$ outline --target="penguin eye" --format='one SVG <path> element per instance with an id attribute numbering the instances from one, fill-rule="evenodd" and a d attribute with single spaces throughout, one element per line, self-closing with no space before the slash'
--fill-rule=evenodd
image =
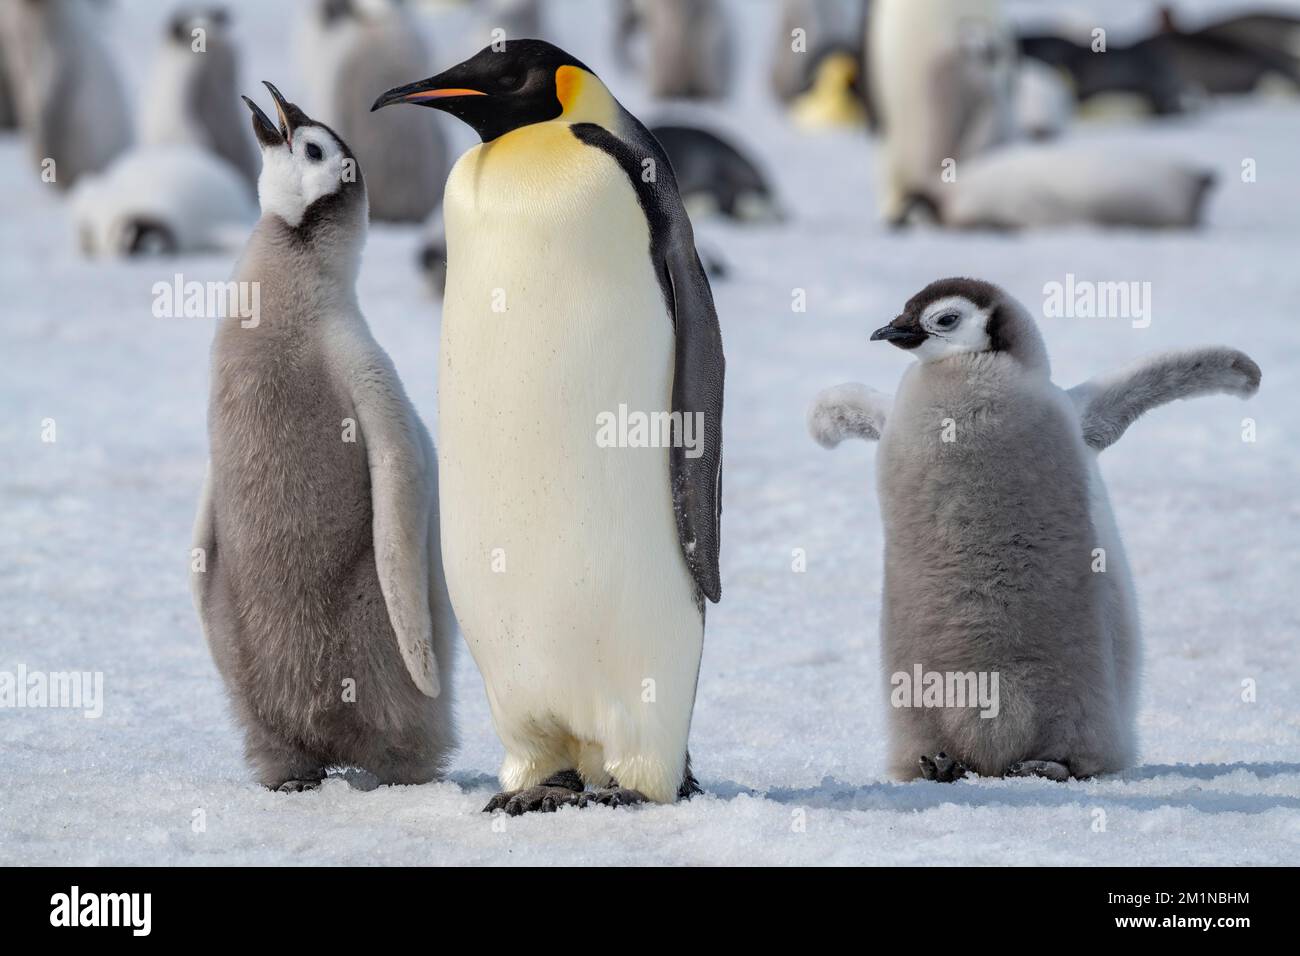
<path id="1" fill-rule="evenodd" d="M 323 152 L 317 144 L 309 142 L 305 148 L 305 152 L 308 158 L 313 161 L 320 161 L 323 157 Z"/>
<path id="2" fill-rule="evenodd" d="M 935 323 L 936 327 L 943 329 L 949 329 L 953 327 L 959 322 L 960 318 L 959 314 L 955 313 L 946 313 L 938 318 Z"/>
<path id="3" fill-rule="evenodd" d="M 520 87 L 520 77 L 515 74 L 505 74 L 498 79 L 498 84 L 502 90 L 512 90 Z"/>

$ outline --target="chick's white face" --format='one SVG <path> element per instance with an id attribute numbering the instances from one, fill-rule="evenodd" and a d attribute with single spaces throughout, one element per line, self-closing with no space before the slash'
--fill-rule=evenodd
<path id="1" fill-rule="evenodd" d="M 356 178 L 355 161 L 348 158 L 339 142 L 323 127 L 307 125 L 293 129 L 288 143 L 262 147 L 263 165 L 258 181 L 258 194 L 263 213 L 276 214 L 292 227 L 297 227 L 302 221 L 307 209 L 316 201 L 341 190 L 345 175 Z"/>
<path id="2" fill-rule="evenodd" d="M 962 296 L 949 296 L 935 301 L 924 310 L 920 319 L 920 327 L 926 334 L 925 340 L 912 351 L 920 362 L 931 362 L 962 353 L 974 353 L 987 351 L 991 344 L 987 328 L 992 309 L 983 309 Z"/>

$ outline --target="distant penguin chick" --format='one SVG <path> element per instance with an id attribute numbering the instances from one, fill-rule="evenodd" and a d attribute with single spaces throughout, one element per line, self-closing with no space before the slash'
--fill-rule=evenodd
<path id="1" fill-rule="evenodd" d="M 878 441 L 877 478 L 885 541 L 881 636 L 886 690 L 890 700 L 890 773 L 902 779 L 956 780 L 968 772 L 992 776 L 1039 776 L 1060 780 L 1122 770 L 1135 762 L 1140 636 L 1134 585 L 1096 459 L 1141 414 L 1168 401 L 1219 392 L 1248 397 L 1260 386 L 1260 368 L 1244 353 L 1219 347 L 1160 354 L 1066 392 L 1052 384 L 1046 348 L 1025 307 L 988 282 L 958 278 L 935 281 L 909 300 L 898 317 L 871 335 L 916 357 L 893 398 L 855 384 L 823 392 L 808 419 L 818 443 L 830 448 L 848 436 Z"/>
<path id="2" fill-rule="evenodd" d="M 858 83 L 860 57 L 853 52 L 845 50 L 834 50 L 821 57 L 814 68 L 814 80 L 810 90 L 794 99 L 789 109 L 795 124 L 805 129 L 850 128 L 866 125 L 866 112 Z"/>
<path id="3" fill-rule="evenodd" d="M 261 161 L 239 100 L 238 52 L 226 12 L 220 8 L 194 9 L 178 11 L 167 24 L 141 104 L 140 131 L 144 145 L 189 144 L 204 148 L 225 160 L 246 180 L 250 194 L 255 192 Z"/>
<path id="4" fill-rule="evenodd" d="M 130 145 L 133 136 L 124 90 L 105 42 L 96 6 L 89 0 L 14 0 L 0 5 L 7 70 L 13 84 L 19 119 L 28 139 L 30 153 L 41 176 L 61 190 L 71 188 L 82 175 L 103 169 Z"/>
<path id="5" fill-rule="evenodd" d="M 231 166 L 207 150 L 191 145 L 165 145 L 131 149 L 102 173 L 84 176 L 72 191 L 72 210 L 82 252 L 89 256 L 129 256 L 207 251 L 225 247 L 232 230 L 252 225 L 258 212 L 246 185 Z"/>
<path id="6" fill-rule="evenodd" d="M 314 84 L 314 111 L 350 144 L 361 164 L 368 170 L 370 214 L 374 221 L 420 223 L 439 206 L 450 164 L 447 140 L 435 116 L 428 114 L 404 122 L 392 113 L 371 113 L 375 93 L 429 70 L 430 55 L 414 15 L 400 0 L 316 0 L 307 7 L 296 44 L 304 75 Z"/>
<path id="7" fill-rule="evenodd" d="M 257 290 L 251 313 L 230 314 L 220 322 L 213 341 L 209 411 L 210 463 L 195 525 L 194 547 L 204 562 L 191 570 L 192 587 L 203 630 L 245 736 L 246 754 L 259 782 L 270 789 L 299 790 L 317 786 L 329 767 L 360 767 L 385 784 L 422 784 L 441 773 L 454 742 L 450 687 L 454 632 L 439 548 L 438 466 L 434 448 L 385 351 L 376 343 L 357 304 L 356 281 L 368 222 L 365 181 L 347 144 L 268 85 L 276 104 L 276 122 L 246 98 L 264 159 L 259 184 L 262 214 L 236 267 L 235 284 Z"/>
<path id="8" fill-rule="evenodd" d="M 670 161 L 677 180 L 678 189 L 689 213 L 698 216 L 714 213 L 739 221 L 779 221 L 785 217 L 776 200 L 771 184 L 755 162 L 733 144 L 718 134 L 701 127 L 676 124 L 655 124 L 649 130 L 662 146 Z"/>
<path id="9" fill-rule="evenodd" d="M 650 93 L 657 98 L 720 99 L 727 95 L 732 84 L 733 33 L 724 5 L 718 0 L 644 0 L 640 15 L 647 33 L 649 60 L 647 69 Z"/>

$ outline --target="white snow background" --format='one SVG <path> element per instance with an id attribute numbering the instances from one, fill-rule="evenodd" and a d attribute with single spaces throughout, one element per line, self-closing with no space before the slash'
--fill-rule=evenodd
<path id="1" fill-rule="evenodd" d="M 874 218 L 873 147 L 862 135 L 800 135 L 769 101 L 765 70 L 775 28 L 774 3 L 734 2 L 744 53 L 738 94 L 724 106 L 687 111 L 731 133 L 760 156 L 794 217 L 788 225 L 745 229 L 700 222 L 699 240 L 729 260 L 732 277 L 713 284 L 728 354 L 721 606 L 711 607 L 690 748 L 706 795 L 680 805 L 573 810 L 504 820 L 482 814 L 501 755 L 474 663 L 462 646 L 454 687 L 463 743 L 445 783 L 362 791 L 335 777 L 314 794 L 270 794 L 254 784 L 187 592 L 190 529 L 206 458 L 205 414 L 211 320 L 152 318 L 152 284 L 177 272 L 196 280 L 227 279 L 234 255 L 137 262 L 87 262 L 76 255 L 65 199 L 37 180 L 14 133 L 0 138 L 0 671 L 103 671 L 104 716 L 54 709 L 0 709 L 0 863 L 11 864 L 656 864 L 1289 864 L 1300 844 L 1300 557 L 1296 383 L 1300 364 L 1300 100 L 1239 100 L 1163 123 L 1076 126 L 1070 135 L 1127 149 L 1166 149 L 1210 165 L 1220 174 L 1205 229 L 1192 233 L 1068 230 L 1010 236 L 888 232 Z M 891 391 L 910 359 L 866 337 L 930 279 L 961 273 L 999 282 L 1038 312 L 1046 281 L 1150 281 L 1154 321 L 1143 330 L 1122 319 L 1042 320 L 1058 383 L 1069 385 L 1153 350 L 1220 342 L 1246 349 L 1263 367 L 1263 390 L 1248 403 L 1220 396 L 1163 408 L 1136 424 L 1102 461 L 1139 588 L 1146 644 L 1139 767 L 1116 777 L 1063 784 L 1028 779 L 896 784 L 885 776 L 886 683 L 877 666 L 882 535 L 873 479 L 874 448 L 857 442 L 827 454 L 808 438 L 803 417 L 817 390 L 850 379 Z M 414 269 L 418 229 L 373 228 L 359 283 L 360 303 L 427 423 L 434 426 L 439 312 Z M 603 1 L 552 0 L 551 37 L 592 66 L 643 120 L 673 112 L 648 103 L 641 83 L 610 62 L 611 6 Z M 244 47 L 243 87 L 261 101 L 265 78 L 294 99 L 304 87 L 287 56 L 293 4 L 229 0 Z M 138 96 L 169 4 L 124 0 L 107 5 L 118 63 Z M 1112 40 L 1153 17 L 1154 3 L 1014 4 L 1022 16 L 1068 7 L 1081 22 L 1113 26 Z M 463 11 L 426 18 L 439 70 L 483 45 Z M 1258 442 L 1241 441 L 1243 417 L 1258 421 Z M 41 442 L 42 419 L 57 420 L 57 443 Z M 1257 161 L 1258 182 L 1241 182 L 1242 159 Z M 807 312 L 791 311 L 793 289 L 807 290 Z M 1191 13 L 1244 4 L 1180 3 Z M 793 549 L 805 549 L 807 572 L 792 572 Z M 448 121 L 460 149 L 473 134 Z M 1243 701 L 1244 680 L 1256 681 L 1257 701 Z"/>

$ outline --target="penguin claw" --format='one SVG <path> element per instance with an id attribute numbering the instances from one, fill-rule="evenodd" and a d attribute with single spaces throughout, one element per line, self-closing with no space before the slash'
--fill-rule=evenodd
<path id="1" fill-rule="evenodd" d="M 582 794 L 577 802 L 580 807 L 585 807 L 592 803 L 596 803 L 611 807 L 630 806 L 646 802 L 646 797 L 639 791 L 618 786 L 614 786 Z"/>
<path id="2" fill-rule="evenodd" d="M 918 760 L 923 778 L 927 780 L 939 782 L 953 782 L 966 776 L 968 769 L 964 764 L 941 751 L 932 757 L 922 754 Z"/>
<path id="3" fill-rule="evenodd" d="M 531 812 L 555 812 L 562 806 L 577 803 L 580 795 L 572 790 L 563 787 L 539 785 L 517 791 L 509 791 L 496 794 L 482 810 L 488 814 L 503 809 L 508 816 L 516 816 Z"/>
<path id="4" fill-rule="evenodd" d="M 322 779 L 291 779 L 283 782 L 277 786 L 272 788 L 275 792 L 284 793 L 292 793 L 301 792 L 319 789 L 322 783 Z"/>

